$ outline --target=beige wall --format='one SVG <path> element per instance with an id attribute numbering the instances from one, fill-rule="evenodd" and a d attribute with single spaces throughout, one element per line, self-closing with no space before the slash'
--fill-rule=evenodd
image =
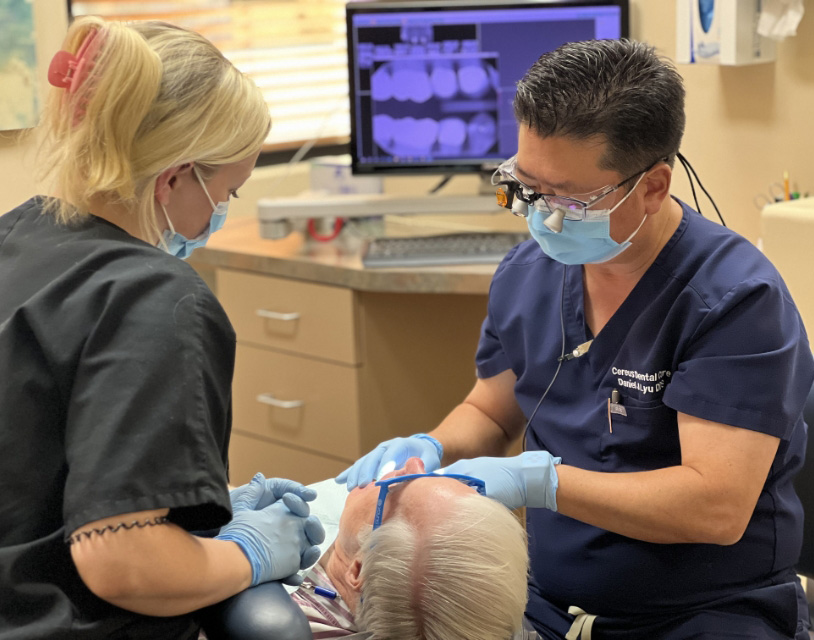
<path id="1" fill-rule="evenodd" d="M 0 132 L 0 183 L 3 187 L 0 191 L 0 214 L 17 205 L 39 191 L 33 175 L 35 167 L 35 143 L 27 131 L 13 132 Z M 41 97 L 44 97 L 44 88 L 47 83 L 47 69 L 51 58 L 61 43 L 67 28 L 67 2 L 63 0 L 33 0 L 35 28 L 37 35 L 37 46 L 38 74 L 40 81 Z"/>
<path id="2" fill-rule="evenodd" d="M 796 36 L 779 44 L 776 62 L 742 67 L 723 67 L 712 65 L 677 65 L 686 82 L 688 126 L 682 150 L 718 204 L 729 226 L 754 241 L 759 237 L 759 212 L 752 202 L 757 192 L 766 192 L 770 183 L 782 180 L 783 170 L 788 170 L 793 184 L 797 183 L 802 192 L 814 192 L 814 163 L 810 160 L 814 136 L 814 3 L 806 2 L 808 13 L 804 16 Z M 675 55 L 675 0 L 632 0 L 632 36 L 653 45 L 672 59 Z M 691 192 L 680 170 L 674 191 L 680 197 L 691 200 Z M 714 215 L 713 208 L 701 200 L 701 207 L 705 213 Z"/>
<path id="3" fill-rule="evenodd" d="M 759 212 L 752 202 L 756 194 L 767 190 L 769 183 L 780 180 L 786 169 L 802 191 L 814 191 L 814 164 L 809 159 L 809 148 L 814 139 L 814 126 L 809 112 L 814 105 L 814 8 L 810 5 L 796 36 L 780 44 L 777 62 L 736 68 L 700 65 L 678 65 L 686 81 L 688 124 L 683 150 L 716 200 L 730 226 L 755 242 L 759 234 Z M 38 190 L 32 175 L 34 165 L 33 142 L 18 143 L 8 134 L 0 134 L 0 173 L 4 187 L 0 193 L 0 211 L 5 211 Z M 672 59 L 675 52 L 675 0 L 632 0 L 632 37 L 648 42 Z M 48 61 L 59 43 L 67 25 L 63 0 L 34 0 L 35 14 L 40 41 L 38 51 L 43 82 Z M 248 215 L 253 211 L 252 198 L 261 195 L 287 195 L 308 184 L 302 170 L 296 170 L 267 191 L 266 184 L 280 175 L 280 168 L 265 168 L 256 171 L 256 179 L 244 189 L 246 195 L 233 210 L 236 215 Z M 691 195 L 684 173 L 676 171 L 675 194 L 690 201 Z M 410 192 L 420 191 L 427 180 L 409 179 L 401 186 Z M 707 215 L 712 214 L 712 208 L 703 198 L 700 205 Z"/>

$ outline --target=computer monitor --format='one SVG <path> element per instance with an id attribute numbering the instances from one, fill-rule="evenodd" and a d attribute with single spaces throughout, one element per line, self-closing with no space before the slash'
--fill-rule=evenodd
<path id="1" fill-rule="evenodd" d="M 628 36 L 628 0 L 525 1 L 477 0 L 403 0 L 384 2 L 350 2 L 346 7 L 350 96 L 352 172 L 359 174 L 378 172 L 409 173 L 439 173 L 488 171 L 517 151 L 517 131 L 512 106 L 517 83 L 539 56 L 568 42 L 595 39 L 614 39 Z"/>

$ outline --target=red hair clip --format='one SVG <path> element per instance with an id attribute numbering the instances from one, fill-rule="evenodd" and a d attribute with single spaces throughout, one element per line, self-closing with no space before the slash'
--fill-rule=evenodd
<path id="1" fill-rule="evenodd" d="M 101 41 L 97 30 L 91 30 L 75 55 L 63 50 L 58 51 L 51 60 L 48 72 L 48 81 L 53 86 L 67 89 L 68 93 L 75 93 L 87 77 L 92 68 L 101 45 Z"/>

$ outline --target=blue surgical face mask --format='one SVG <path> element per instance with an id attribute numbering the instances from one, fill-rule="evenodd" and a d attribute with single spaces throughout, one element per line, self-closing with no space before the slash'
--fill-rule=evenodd
<path id="1" fill-rule="evenodd" d="M 566 265 L 601 263 L 608 261 L 619 255 L 631 245 L 631 240 L 644 224 L 646 214 L 636 229 L 625 241 L 617 243 L 610 236 L 610 216 L 630 195 L 644 176 L 641 177 L 620 202 L 610 209 L 602 210 L 590 210 L 591 217 L 581 220 L 570 220 L 566 219 L 562 221 L 562 231 L 554 232 L 543 223 L 551 215 L 550 211 L 541 212 L 532 205 L 528 205 L 527 223 L 531 234 L 546 254 L 553 259 Z"/>
<path id="2" fill-rule="evenodd" d="M 196 167 L 193 164 L 193 170 L 213 209 L 208 226 L 200 235 L 192 239 L 188 239 L 176 231 L 163 204 L 161 206 L 170 228 L 164 230 L 159 244 L 168 253 L 185 260 L 195 249 L 205 245 L 211 234 L 222 228 L 227 215 L 229 202 L 220 202 L 215 205 Z"/>

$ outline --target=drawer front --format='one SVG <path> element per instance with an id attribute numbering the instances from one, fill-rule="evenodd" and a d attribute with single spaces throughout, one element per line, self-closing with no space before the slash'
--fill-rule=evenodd
<path id="1" fill-rule="evenodd" d="M 358 404 L 358 369 L 352 366 L 330 363 L 255 347 L 238 343 L 237 348 L 235 373 L 233 387 L 233 422 L 235 429 L 255 434 L 274 441 L 352 461 L 357 457 L 359 449 Z"/>
<path id="2" fill-rule="evenodd" d="M 295 480 L 304 484 L 309 484 L 334 477 L 350 465 L 346 462 L 291 448 L 236 431 L 232 431 L 229 454 L 230 466 L 230 484 L 238 486 L 249 482 L 255 473 L 260 472 L 267 477 L 280 477 Z"/>
<path id="3" fill-rule="evenodd" d="M 321 285 L 269 276 L 264 276 L 218 268 L 216 276 L 216 292 L 236 331 L 238 340 L 305 355 L 352 364 L 359 363 L 354 317 L 353 293 L 350 289 Z"/>

